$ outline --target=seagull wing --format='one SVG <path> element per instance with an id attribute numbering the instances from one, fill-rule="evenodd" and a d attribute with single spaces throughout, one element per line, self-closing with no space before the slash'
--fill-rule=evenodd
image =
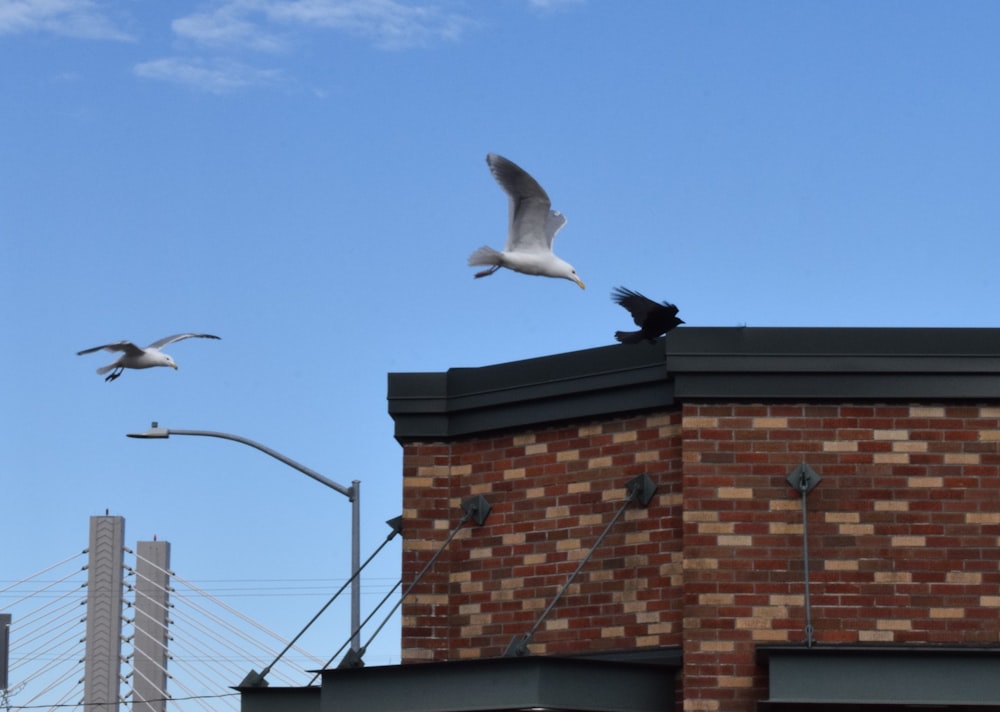
<path id="1" fill-rule="evenodd" d="M 147 348 L 161 349 L 162 347 L 175 342 L 190 338 L 197 338 L 220 339 L 220 337 L 208 334 L 192 333 L 183 333 L 162 338 L 150 344 Z"/>
<path id="2" fill-rule="evenodd" d="M 503 157 L 496 154 L 487 154 L 487 162 L 494 177 L 509 198 L 507 251 L 535 252 L 551 250 L 551 239 L 562 225 L 554 225 L 555 221 L 550 210 L 551 204 L 546 193 L 534 178 L 514 163 Z"/>
<path id="3" fill-rule="evenodd" d="M 552 243 L 556 235 L 566 223 L 567 221 L 564 215 L 558 211 L 551 210 L 547 218 L 545 229 L 546 237 L 549 249 L 551 249 Z"/>
<path id="4" fill-rule="evenodd" d="M 130 356 L 138 356 L 144 353 L 142 349 L 129 341 L 121 341 L 90 348 L 77 352 L 77 355 L 83 355 L 93 353 L 97 351 L 104 350 L 114 352 L 123 352 Z"/>

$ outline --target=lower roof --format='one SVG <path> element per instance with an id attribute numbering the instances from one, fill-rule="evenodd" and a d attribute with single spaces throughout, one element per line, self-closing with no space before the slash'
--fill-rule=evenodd
<path id="1" fill-rule="evenodd" d="M 442 439 L 517 427 L 671 407 L 685 401 L 757 401 L 790 400 L 913 401 L 1000 400 L 1000 328 L 848 328 L 680 327 L 654 344 L 615 345 L 475 368 L 452 368 L 444 372 L 388 374 L 388 402 L 398 441 Z"/>

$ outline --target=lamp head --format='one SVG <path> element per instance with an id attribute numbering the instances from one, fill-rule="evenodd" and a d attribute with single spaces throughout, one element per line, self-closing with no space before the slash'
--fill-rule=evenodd
<path id="1" fill-rule="evenodd" d="M 145 432 L 141 433 L 128 433 L 126 437 L 145 439 L 165 439 L 169 437 L 170 433 L 169 429 L 159 427 L 158 422 L 154 421 L 151 425 L 151 428 Z"/>

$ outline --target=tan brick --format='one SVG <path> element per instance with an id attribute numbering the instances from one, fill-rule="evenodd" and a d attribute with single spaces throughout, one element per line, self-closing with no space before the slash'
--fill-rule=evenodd
<path id="1" fill-rule="evenodd" d="M 875 429 L 872 437 L 876 440 L 909 440 L 909 431 L 904 429 L 885 429 L 883 430 Z"/>
<path id="2" fill-rule="evenodd" d="M 985 595 L 980 597 L 980 605 L 984 607 L 1000 607 L 1000 595 Z"/>
<path id="3" fill-rule="evenodd" d="M 993 441 L 1000 440 L 1000 428 L 995 430 L 983 430 L 979 431 L 979 439 L 983 441 Z"/>
<path id="4" fill-rule="evenodd" d="M 942 418 L 945 414 L 945 408 L 938 406 L 910 406 L 910 416 L 916 418 Z"/>
<path id="5" fill-rule="evenodd" d="M 909 501 L 884 500 L 874 501 L 874 511 L 909 511 Z"/>
<path id="6" fill-rule="evenodd" d="M 908 464 L 910 461 L 909 453 L 895 452 L 886 453 L 880 452 L 873 455 L 873 462 L 877 464 Z"/>
<path id="7" fill-rule="evenodd" d="M 683 418 L 682 423 L 683 428 L 688 429 L 711 428 L 718 428 L 718 418 L 710 417 L 687 416 Z"/>
<path id="8" fill-rule="evenodd" d="M 892 443 L 892 450 L 895 452 L 903 452 L 907 453 L 920 452 L 928 452 L 928 443 L 923 441 L 898 441 Z"/>
<path id="9" fill-rule="evenodd" d="M 801 523 L 797 524 L 785 522 L 771 522 L 769 525 L 769 533 L 775 535 L 801 535 L 803 531 L 803 527 Z"/>
<path id="10" fill-rule="evenodd" d="M 720 535 L 718 538 L 718 546 L 745 547 L 753 546 L 753 538 L 749 535 Z"/>
<path id="11" fill-rule="evenodd" d="M 893 631 L 859 631 L 859 642 L 891 642 L 895 639 Z"/>
<path id="12" fill-rule="evenodd" d="M 746 487 L 718 487 L 718 497 L 721 499 L 753 499 L 753 489 Z"/>
<path id="13" fill-rule="evenodd" d="M 912 574 L 907 572 L 881 571 L 883 572 L 874 572 L 874 581 L 877 583 L 912 583 Z"/>
<path id="14" fill-rule="evenodd" d="M 790 606 L 803 606 L 805 598 L 803 594 L 772 594 L 769 598 L 769 602 L 773 605 Z"/>
<path id="15" fill-rule="evenodd" d="M 857 512 L 828 512 L 824 514 L 824 518 L 827 523 L 856 523 L 860 521 L 860 514 Z"/>
<path id="16" fill-rule="evenodd" d="M 637 440 L 637 431 L 632 430 L 618 432 L 613 434 L 612 439 L 613 443 L 618 443 L 633 442 Z"/>
<path id="17" fill-rule="evenodd" d="M 970 512 L 965 515 L 965 519 L 966 523 L 970 524 L 993 525 L 1000 524 L 1000 512 Z"/>
<path id="18" fill-rule="evenodd" d="M 840 534 L 848 536 L 866 536 L 874 534 L 874 525 L 870 524 L 841 524 L 838 528 Z"/>
<path id="19" fill-rule="evenodd" d="M 526 470 L 523 468 L 513 468 L 505 471 L 503 477 L 505 481 L 506 480 L 523 479 L 526 475 Z"/>
<path id="20" fill-rule="evenodd" d="M 780 429 L 788 427 L 788 419 L 785 417 L 758 417 L 752 419 L 752 427 L 756 429 Z"/>
<path id="21" fill-rule="evenodd" d="M 610 467 L 612 464 L 612 458 L 608 456 L 593 458 L 587 461 L 588 468 L 593 469 Z"/>
<path id="22" fill-rule="evenodd" d="M 547 453 L 548 451 L 548 443 L 536 443 L 525 446 L 525 454 L 531 456 Z"/>
<path id="23" fill-rule="evenodd" d="M 828 560 L 824 562 L 824 570 L 835 571 L 857 571 L 859 568 L 859 562 L 856 560 Z"/>
<path id="24" fill-rule="evenodd" d="M 823 443 L 823 451 L 828 452 L 856 452 L 858 449 L 858 443 L 855 441 L 848 441 L 827 441 Z"/>
<path id="25" fill-rule="evenodd" d="M 753 686 L 753 676 L 728 676 L 721 676 L 718 680 L 719 686 L 722 688 L 749 688 Z"/>
<path id="26" fill-rule="evenodd" d="M 797 496 L 793 498 L 791 497 L 784 499 L 772 499 L 769 503 L 769 507 L 770 511 L 778 512 L 779 511 L 799 511 L 801 508 L 801 498 Z"/>
<path id="27" fill-rule="evenodd" d="M 926 543 L 926 538 L 923 536 L 892 536 L 890 540 L 892 546 L 897 547 L 923 547 Z"/>
<path id="28" fill-rule="evenodd" d="M 580 459 L 580 453 L 578 449 L 572 449 L 568 450 L 560 451 L 556 453 L 556 461 L 562 463 L 562 462 L 575 461 Z"/>
<path id="29" fill-rule="evenodd" d="M 977 585 L 982 583 L 982 574 L 977 572 L 962 572 L 954 571 L 947 573 L 945 579 L 947 583 L 969 585 Z"/>
<path id="30" fill-rule="evenodd" d="M 708 640 L 710 641 L 701 641 L 697 646 L 700 652 L 731 652 L 735 650 L 735 643 L 732 641 Z"/>
<path id="31" fill-rule="evenodd" d="M 907 478 L 907 483 L 909 487 L 916 488 L 940 488 L 943 484 L 943 479 L 940 477 L 919 477 L 915 476 Z"/>
<path id="32" fill-rule="evenodd" d="M 957 619 L 964 618 L 966 613 L 964 608 L 956 607 L 941 607 L 937 608 L 931 608 L 929 611 L 930 618 L 935 619 Z"/>
<path id="33" fill-rule="evenodd" d="M 981 460 L 979 453 L 946 453 L 944 456 L 944 463 L 947 464 L 972 465 L 980 464 Z"/>
<path id="34" fill-rule="evenodd" d="M 536 443 L 535 442 L 537 437 L 535 433 L 526 433 L 524 434 L 515 435 L 513 439 L 513 444 L 516 446 L 524 446 Z"/>

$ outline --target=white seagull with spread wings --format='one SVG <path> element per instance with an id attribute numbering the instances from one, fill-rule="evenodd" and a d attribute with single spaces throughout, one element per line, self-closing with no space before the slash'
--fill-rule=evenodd
<path id="1" fill-rule="evenodd" d="M 101 350 L 123 353 L 114 363 L 96 369 L 99 376 L 112 371 L 104 380 L 110 382 L 118 378 L 125 368 L 141 369 L 159 366 L 170 367 L 176 370 L 178 367 L 171 356 L 161 351 L 162 347 L 178 341 L 190 338 L 200 338 L 219 339 L 220 337 L 208 334 L 190 333 L 183 333 L 162 338 L 143 348 L 137 346 L 129 341 L 121 341 L 103 345 L 79 351 L 76 355 L 84 355 Z"/>
<path id="2" fill-rule="evenodd" d="M 490 266 L 475 274 L 476 278 L 491 275 L 501 267 L 526 274 L 568 279 L 584 289 L 585 287 L 573 266 L 556 256 L 551 249 L 556 233 L 566 224 L 566 219 L 560 212 L 552 210 L 549 198 L 544 190 L 534 178 L 518 166 L 504 157 L 491 153 L 485 157 L 492 174 L 509 198 L 508 235 L 505 249 L 501 252 L 487 246 L 479 247 L 468 259 L 469 266 Z"/>

